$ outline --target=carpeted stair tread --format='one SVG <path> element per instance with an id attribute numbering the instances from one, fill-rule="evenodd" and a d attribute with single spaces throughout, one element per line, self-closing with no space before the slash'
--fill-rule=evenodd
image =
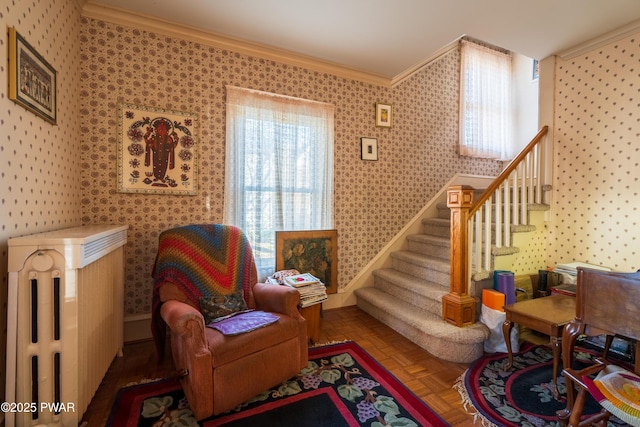
<path id="1" fill-rule="evenodd" d="M 423 231 L 423 233 L 446 238 L 450 238 L 450 231 L 451 225 L 450 219 L 446 218 L 435 218 L 425 218 L 421 220 Z"/>
<path id="2" fill-rule="evenodd" d="M 532 224 L 519 224 L 517 225 L 511 225 L 511 232 L 514 233 L 519 233 L 532 232 L 536 230 L 536 226 Z"/>
<path id="3" fill-rule="evenodd" d="M 480 281 L 493 277 L 493 273 L 492 271 L 488 271 L 484 269 L 483 269 L 476 271 L 472 276 L 472 280 L 476 281 L 476 282 Z"/>
<path id="4" fill-rule="evenodd" d="M 438 214 L 438 218 L 446 219 L 450 219 L 451 212 L 449 207 L 444 203 L 437 203 L 436 206 Z"/>
<path id="5" fill-rule="evenodd" d="M 530 211 L 546 211 L 550 210 L 550 205 L 546 204 L 534 203 L 529 203 L 526 208 Z"/>
<path id="6" fill-rule="evenodd" d="M 379 277 L 403 287 L 414 290 L 423 294 L 430 293 L 441 296 L 448 293 L 449 287 L 443 288 L 441 284 L 420 279 L 412 275 L 390 268 L 385 268 L 373 271 L 374 277 Z"/>
<path id="7" fill-rule="evenodd" d="M 430 244 L 443 247 L 450 247 L 450 239 L 442 237 L 425 234 L 414 234 L 406 236 L 407 240 L 411 240 L 416 241 L 421 243 Z"/>
<path id="8" fill-rule="evenodd" d="M 449 287 L 450 277 L 450 264 L 448 260 L 426 255 L 411 251 L 398 251 L 390 254 L 392 268 L 414 276 L 422 280 L 438 283 L 442 286 Z"/>
<path id="9" fill-rule="evenodd" d="M 373 272 L 375 288 L 383 291 L 388 294 L 392 295 L 401 300 L 414 305 L 441 317 L 442 313 L 442 297 L 448 293 L 449 289 L 440 284 L 420 279 L 406 273 L 391 268 L 374 270 Z"/>
<path id="10" fill-rule="evenodd" d="M 492 246 L 491 250 L 491 254 L 494 256 L 502 256 L 509 255 L 517 253 L 521 250 L 517 247 L 513 246 L 504 246 L 500 247 Z"/>
<path id="11" fill-rule="evenodd" d="M 460 328 L 445 321 L 440 317 L 419 308 L 373 287 L 367 287 L 356 290 L 358 307 L 384 323 L 434 355 L 445 360 L 461 363 L 469 363 L 482 356 L 484 347 L 484 340 L 489 337 L 489 331 L 485 325 L 478 323 L 464 328 Z"/>
<path id="12" fill-rule="evenodd" d="M 448 238 L 426 234 L 414 234 L 406 236 L 406 240 L 408 244 L 408 250 L 416 252 L 426 255 L 435 257 L 449 261 L 450 257 L 450 239 Z"/>
<path id="13" fill-rule="evenodd" d="M 422 224 L 430 224 L 445 227 L 450 227 L 450 219 L 446 218 L 442 218 L 433 217 L 429 218 L 425 218 L 421 220 Z"/>
<path id="14" fill-rule="evenodd" d="M 391 257 L 411 263 L 421 267 L 430 268 L 436 271 L 450 273 L 450 265 L 449 261 L 411 251 L 396 251 L 391 254 Z"/>

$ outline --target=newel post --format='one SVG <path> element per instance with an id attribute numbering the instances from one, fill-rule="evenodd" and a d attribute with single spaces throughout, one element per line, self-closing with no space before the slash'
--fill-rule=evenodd
<path id="1" fill-rule="evenodd" d="M 443 319 L 458 326 L 466 326 L 475 323 L 476 311 L 476 300 L 468 294 L 469 263 L 468 258 L 469 254 L 468 245 L 468 224 L 469 212 L 473 204 L 473 188 L 469 186 L 458 185 L 449 187 L 447 198 L 447 205 L 451 210 L 450 257 L 450 292 L 443 297 Z"/>

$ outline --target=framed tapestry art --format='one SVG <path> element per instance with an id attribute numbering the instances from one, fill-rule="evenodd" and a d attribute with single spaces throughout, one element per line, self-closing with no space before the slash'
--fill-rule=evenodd
<path id="1" fill-rule="evenodd" d="M 197 191 L 197 169 L 198 119 L 195 113 L 183 112 L 151 107 L 144 107 L 127 104 L 120 104 L 118 114 L 118 192 L 187 195 L 195 195 Z"/>
<path id="2" fill-rule="evenodd" d="M 56 93 L 57 76 L 55 69 L 45 61 L 43 57 L 30 46 L 26 41 L 12 26 L 9 30 L 9 99 L 33 112 L 53 124 L 57 122 Z"/>
<path id="3" fill-rule="evenodd" d="M 276 271 L 294 269 L 302 273 L 310 273 L 324 283 L 328 294 L 337 293 L 337 230 L 328 230 L 288 231 L 276 231 Z"/>

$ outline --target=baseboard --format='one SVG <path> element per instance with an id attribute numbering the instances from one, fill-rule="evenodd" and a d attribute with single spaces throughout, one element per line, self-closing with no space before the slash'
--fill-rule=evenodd
<path id="1" fill-rule="evenodd" d="M 147 340 L 152 339 L 151 330 L 151 313 L 126 316 L 124 318 L 124 342 L 127 343 Z"/>

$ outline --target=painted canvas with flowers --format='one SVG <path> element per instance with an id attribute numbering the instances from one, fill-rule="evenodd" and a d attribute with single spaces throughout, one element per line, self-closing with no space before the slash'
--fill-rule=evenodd
<path id="1" fill-rule="evenodd" d="M 118 120 L 118 192 L 195 195 L 197 191 L 197 142 L 198 120 L 196 114 L 159 108 L 137 106 L 123 103 L 119 105 Z"/>
<path id="2" fill-rule="evenodd" d="M 282 231 L 276 231 L 276 271 L 293 269 L 301 273 L 310 273 L 324 283 L 328 294 L 336 293 L 338 288 L 337 277 L 337 230 L 326 230 Z"/>

